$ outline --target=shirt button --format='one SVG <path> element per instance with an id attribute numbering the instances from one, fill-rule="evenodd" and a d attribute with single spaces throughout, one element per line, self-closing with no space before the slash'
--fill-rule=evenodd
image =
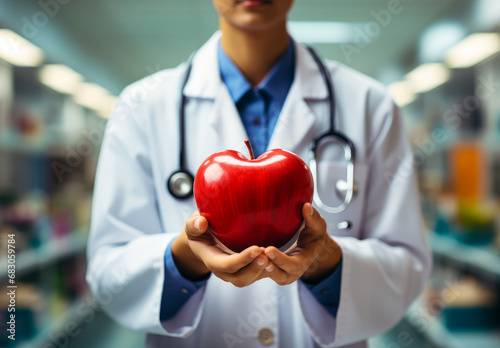
<path id="1" fill-rule="evenodd" d="M 254 117 L 252 121 L 253 125 L 258 126 L 261 124 L 261 121 L 259 117 Z"/>
<path id="2" fill-rule="evenodd" d="M 181 289 L 182 293 L 187 294 L 191 293 L 190 292 L 187 288 L 183 288 Z"/>
<path id="3" fill-rule="evenodd" d="M 273 331 L 269 328 L 268 327 L 264 327 L 258 330 L 258 338 L 261 344 L 266 345 L 271 345 L 274 339 L 274 335 Z"/>
<path id="4" fill-rule="evenodd" d="M 328 289 L 323 289 L 323 291 L 322 289 L 320 293 L 323 294 L 327 294 L 329 292 Z"/>

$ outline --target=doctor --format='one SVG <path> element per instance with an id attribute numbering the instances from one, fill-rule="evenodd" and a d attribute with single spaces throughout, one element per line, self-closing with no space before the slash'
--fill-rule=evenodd
<path id="1" fill-rule="evenodd" d="M 420 292 L 429 274 L 431 260 L 423 235 L 415 177 L 408 167 L 412 155 L 398 110 L 382 85 L 338 63 L 329 61 L 327 66 L 332 79 L 336 104 L 334 112 L 337 128 L 351 139 L 356 148 L 355 179 L 359 192 L 346 210 L 337 215 L 305 203 L 302 210 L 306 225 L 293 252 L 285 254 L 273 247 L 253 246 L 237 254 L 227 255 L 216 248 L 207 231 L 208 222 L 197 213 L 193 197 L 181 201 L 169 194 L 164 182 L 179 168 L 179 95 L 187 65 L 159 72 L 135 83 L 124 90 L 108 124 L 99 160 L 95 187 L 91 231 L 89 239 L 87 280 L 95 296 L 109 315 L 126 327 L 147 332 L 146 347 L 366 347 L 366 339 L 386 331 L 397 322 Z M 292 151 L 307 161 L 309 143 L 328 128 L 330 120 L 326 85 L 310 52 L 287 35 L 286 19 L 293 0 L 213 0 L 221 28 L 196 52 L 184 93 L 184 114 L 186 141 L 185 165 L 193 174 L 205 158 L 215 152 L 227 149 L 245 151 L 243 140 L 250 137 L 257 156 L 268 149 L 281 148 Z M 323 200 L 334 205 L 338 200 L 334 185 L 346 169 L 335 144 L 321 144 L 316 185 Z M 335 226 L 346 219 L 353 223 L 350 229 L 337 230 Z"/>

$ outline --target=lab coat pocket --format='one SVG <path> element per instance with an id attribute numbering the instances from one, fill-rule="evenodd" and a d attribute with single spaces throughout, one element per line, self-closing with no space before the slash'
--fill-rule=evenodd
<path id="1" fill-rule="evenodd" d="M 361 230 L 364 214 L 366 184 L 368 173 L 368 166 L 363 163 L 355 163 L 354 177 L 357 188 L 357 193 L 345 210 L 339 213 L 329 213 L 321 209 L 315 203 L 314 205 L 326 220 L 329 233 L 334 236 L 351 236 L 359 238 Z M 335 188 L 338 180 L 346 180 L 346 161 L 319 161 L 318 166 L 317 181 L 316 183 L 319 195 L 324 204 L 331 206 L 340 206 L 344 200 L 341 192 Z M 349 221 L 352 226 L 348 229 L 338 230 L 335 225 L 344 221 Z"/>

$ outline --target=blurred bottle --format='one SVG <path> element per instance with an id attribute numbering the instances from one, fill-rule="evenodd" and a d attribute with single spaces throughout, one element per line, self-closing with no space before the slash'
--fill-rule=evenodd
<path id="1" fill-rule="evenodd" d="M 470 244 L 477 244 L 482 245 L 492 243 L 494 234 L 494 223 L 495 211 L 487 195 L 488 189 L 488 173 L 487 156 L 486 151 L 483 145 L 477 142 L 463 142 L 454 145 L 450 150 L 450 172 L 452 177 L 453 189 L 458 201 L 458 210 L 456 234 L 455 237 L 461 241 Z"/>

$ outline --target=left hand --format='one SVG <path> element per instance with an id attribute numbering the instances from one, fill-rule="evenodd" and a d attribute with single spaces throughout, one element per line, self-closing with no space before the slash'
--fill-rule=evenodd
<path id="1" fill-rule="evenodd" d="M 280 251 L 274 246 L 267 247 L 264 252 L 272 264 L 268 264 L 264 272 L 263 276 L 273 279 L 277 284 L 282 285 L 290 284 L 302 277 L 307 282 L 315 283 L 320 281 L 330 275 L 339 263 L 342 255 L 340 247 L 329 235 L 326 228 L 326 221 L 311 204 L 305 203 L 302 208 L 302 213 L 305 221 L 305 225 L 299 236 L 296 247 L 286 254 Z"/>

